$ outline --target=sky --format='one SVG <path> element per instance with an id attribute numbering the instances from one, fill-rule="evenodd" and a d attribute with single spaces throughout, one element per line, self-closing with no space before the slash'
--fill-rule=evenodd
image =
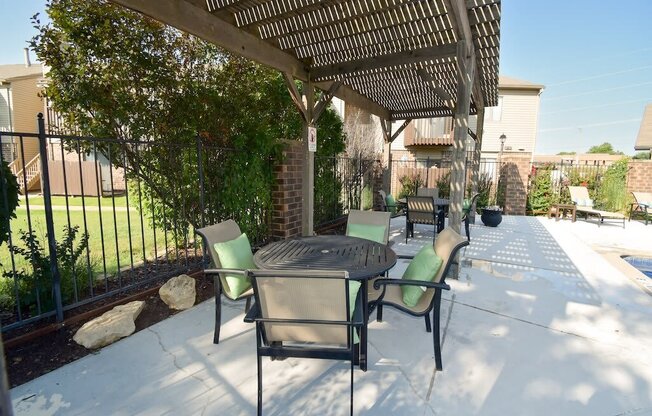
<path id="1" fill-rule="evenodd" d="M 652 102 L 652 25 L 649 21 L 652 14 L 652 0 L 502 0 L 500 74 L 545 85 L 542 96 L 535 154 L 552 154 L 562 151 L 584 152 L 593 145 L 609 142 L 617 149 L 631 155 L 645 105 Z M 38 11 L 45 15 L 45 0 L 0 0 L 0 16 L 4 16 L 0 25 L 0 64 L 23 63 L 23 47 L 35 33 L 29 18 Z M 32 61 L 36 60 L 32 52 Z"/>

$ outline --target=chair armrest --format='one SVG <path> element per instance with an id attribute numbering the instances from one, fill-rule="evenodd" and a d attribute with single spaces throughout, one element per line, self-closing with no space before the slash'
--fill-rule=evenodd
<path id="1" fill-rule="evenodd" d="M 381 285 L 398 285 L 417 286 L 437 289 L 450 290 L 450 286 L 445 283 L 441 283 L 422 281 L 415 280 L 395 279 L 378 279 L 374 281 L 374 289 L 379 290 Z"/>
<path id="2" fill-rule="evenodd" d="M 204 269 L 204 274 L 209 275 L 223 273 L 235 274 L 244 276 L 245 275 L 247 271 L 242 269 L 225 269 L 219 268 L 221 269 Z"/>
<path id="3" fill-rule="evenodd" d="M 256 318 L 259 316 L 259 309 L 257 303 L 254 303 L 250 308 L 244 318 L 244 322 L 249 323 L 254 323 Z"/>

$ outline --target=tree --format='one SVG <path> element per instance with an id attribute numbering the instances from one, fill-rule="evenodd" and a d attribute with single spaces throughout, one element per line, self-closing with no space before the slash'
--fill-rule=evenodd
<path id="1" fill-rule="evenodd" d="M 4 192 L 0 192 L 0 245 L 9 240 L 9 234 L 10 230 L 9 226 L 11 218 L 16 218 L 15 211 L 19 204 L 19 188 L 16 176 L 14 176 L 7 162 L 3 160 L 0 163 L 0 168 L 2 171 L 0 177 L 2 181 L 0 188 L 4 190 Z"/>
<path id="2" fill-rule="evenodd" d="M 633 157 L 633 159 L 640 160 L 647 160 L 651 159 L 651 152 L 649 151 L 645 151 L 643 152 L 637 152 Z"/>
<path id="3" fill-rule="evenodd" d="M 163 224 L 166 228 L 189 223 L 196 226 L 204 216 L 212 223 L 231 216 L 255 239 L 266 235 L 267 212 L 271 207 L 272 172 L 270 158 L 278 157 L 281 146 L 280 139 L 300 139 L 302 123 L 279 73 L 223 51 L 214 45 L 104 0 L 49 0 L 46 8 L 52 22 L 43 26 L 36 15 L 33 20 L 38 32 L 31 44 L 40 60 L 51 68 L 45 94 L 69 126 L 73 126 L 84 135 L 118 138 L 118 144 L 106 143 L 81 150 L 102 152 L 117 166 L 124 167 L 128 176 L 143 182 L 144 201 L 154 200 L 154 218 L 166 218 Z M 335 154 L 343 149 L 342 123 L 335 117 L 323 117 L 318 127 L 322 132 L 318 154 Z M 199 208 L 197 140 L 198 134 L 203 148 L 205 187 L 207 209 L 203 213 Z M 136 146 L 127 143 L 132 139 L 149 143 Z M 251 207 L 262 207 L 254 213 Z"/>
<path id="4" fill-rule="evenodd" d="M 589 149 L 587 153 L 592 154 L 601 153 L 599 154 L 621 155 L 623 154 L 623 152 L 615 150 L 611 144 L 607 142 L 601 143 L 603 144 L 593 146 Z"/>
<path id="5" fill-rule="evenodd" d="M 576 155 L 576 152 L 574 151 L 566 152 L 568 151 L 563 151 L 556 154 L 559 155 Z"/>

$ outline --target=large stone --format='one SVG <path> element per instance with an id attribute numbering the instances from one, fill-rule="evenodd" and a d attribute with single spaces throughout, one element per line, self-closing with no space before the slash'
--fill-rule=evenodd
<path id="1" fill-rule="evenodd" d="M 170 308 L 178 310 L 184 310 L 193 306 L 196 298 L 195 280 L 187 275 L 183 274 L 168 280 L 159 290 L 159 294 L 161 298 Z"/>
<path id="2" fill-rule="evenodd" d="M 145 305 L 145 301 L 134 301 L 124 305 L 120 305 L 98 317 L 84 324 L 75 334 L 73 338 L 75 342 L 89 349 L 95 349 L 103 347 L 131 334 L 135 331 L 135 320 L 143 309 Z"/>

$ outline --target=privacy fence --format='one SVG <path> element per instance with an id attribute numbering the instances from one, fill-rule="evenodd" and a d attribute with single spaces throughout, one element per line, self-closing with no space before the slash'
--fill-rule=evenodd
<path id="1" fill-rule="evenodd" d="M 45 318 L 62 319 L 66 311 L 124 293 L 172 276 L 201 269 L 204 260 L 202 246 L 195 239 L 195 228 L 232 218 L 240 225 L 254 245 L 263 245 L 272 238 L 271 226 L 275 180 L 274 166 L 284 162 L 267 155 L 244 155 L 231 149 L 211 145 L 209 140 L 199 136 L 189 143 L 162 144 L 152 141 L 123 140 L 47 133 L 40 119 L 40 133 L 0 133 L 1 143 L 10 143 L 16 149 L 11 160 L 1 153 L 23 194 L 13 219 L 5 218 L 8 242 L 0 245 L 0 310 L 3 332 Z M 371 181 L 374 162 L 355 158 L 318 158 L 316 165 L 315 202 L 315 224 L 331 221 L 362 205 L 365 186 Z M 9 172 L 0 168 L 2 207 L 7 207 L 10 197 Z"/>

